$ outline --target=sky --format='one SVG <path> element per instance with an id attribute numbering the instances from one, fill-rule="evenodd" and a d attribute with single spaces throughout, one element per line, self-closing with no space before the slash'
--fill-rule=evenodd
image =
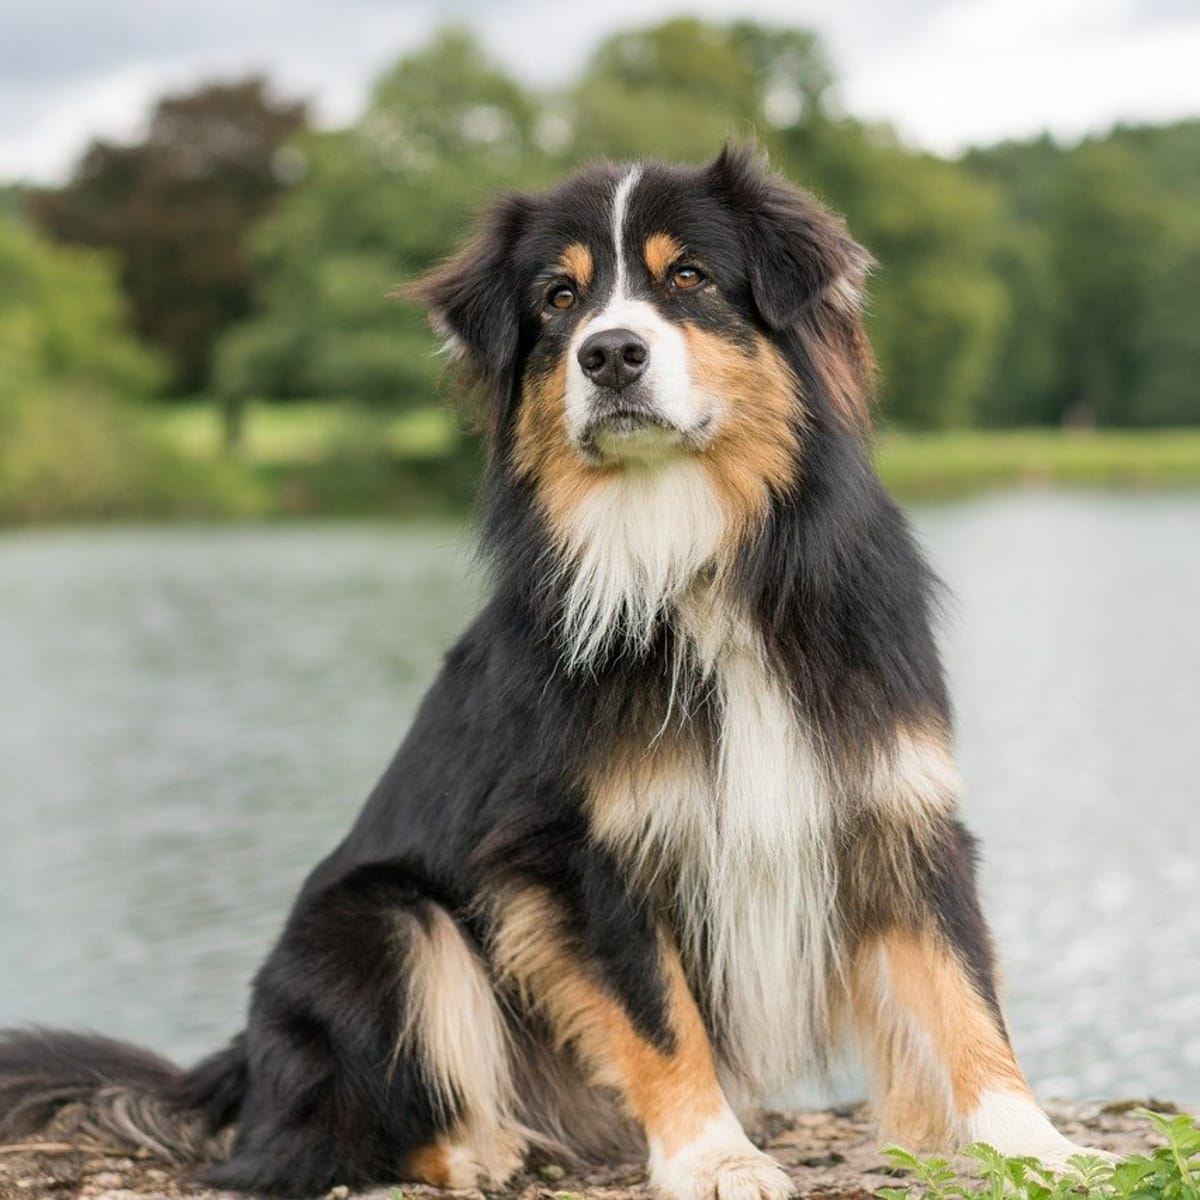
<path id="1" fill-rule="evenodd" d="M 907 142 L 951 155 L 972 144 L 1049 132 L 1066 141 L 1119 121 L 1157 121 L 1200 115 L 1200 0 L 756 0 L 420 0 L 41 0 L 31 3 L 0 2 L 0 180 L 59 181 L 92 137 L 135 138 L 155 97 L 206 81 L 266 72 L 280 95 L 307 98 L 321 124 L 349 123 L 359 111 L 371 79 L 399 54 L 420 46 L 439 25 L 452 21 L 472 28 L 494 57 L 529 85 L 553 89 L 571 79 L 603 36 L 687 12 L 717 21 L 749 16 L 770 24 L 811 27 L 821 33 L 838 73 L 840 106 L 857 117 L 890 120 Z"/>

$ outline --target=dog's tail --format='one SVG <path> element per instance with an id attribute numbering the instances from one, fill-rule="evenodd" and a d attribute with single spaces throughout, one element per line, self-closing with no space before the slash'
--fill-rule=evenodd
<path id="1" fill-rule="evenodd" d="M 246 1089 L 246 1060 L 243 1036 L 187 1072 L 148 1050 L 98 1035 L 33 1028 L 0 1032 L 0 1142 L 13 1142 L 32 1134 L 48 1133 L 56 1138 L 82 1144 L 119 1145 L 148 1152 L 173 1163 L 202 1163 L 227 1156 L 228 1130 L 237 1117 Z"/>

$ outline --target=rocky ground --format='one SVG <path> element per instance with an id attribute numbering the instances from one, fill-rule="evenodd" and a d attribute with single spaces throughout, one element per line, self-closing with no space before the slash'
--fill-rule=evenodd
<path id="1" fill-rule="evenodd" d="M 0 1145 L 0 1200 L 245 1200 L 189 1186 L 184 1177 L 153 1160 L 99 1147 L 83 1148 L 41 1138 L 17 1145 Z M 796 1183 L 798 1197 L 825 1200 L 871 1200 L 878 1188 L 896 1181 L 878 1151 L 878 1143 L 863 1106 L 769 1115 L 758 1138 L 785 1166 Z M 550 1164 L 517 1177 L 501 1197 L 510 1200 L 649 1200 L 642 1167 L 634 1164 L 577 1176 Z M 1121 1153 L 1148 1149 L 1153 1143 L 1143 1122 L 1131 1114 L 1142 1105 L 1161 1111 L 1173 1111 L 1173 1106 L 1159 1100 L 1057 1104 L 1049 1106 L 1056 1123 L 1076 1142 Z M 426 1187 L 398 1183 L 391 1187 L 356 1193 L 335 1187 L 326 1200 L 400 1200 L 419 1200 L 446 1195 Z M 457 1195 L 482 1200 L 477 1191 Z"/>

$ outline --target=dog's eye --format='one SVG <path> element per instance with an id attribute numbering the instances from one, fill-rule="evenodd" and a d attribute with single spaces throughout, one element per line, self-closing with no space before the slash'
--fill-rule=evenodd
<path id="1" fill-rule="evenodd" d="M 704 282 L 705 278 L 698 268 L 687 265 L 675 268 L 672 272 L 670 282 L 673 287 L 680 290 L 691 290 L 696 288 Z"/>
<path id="2" fill-rule="evenodd" d="M 576 292 L 570 285 L 560 284 L 552 288 L 547 295 L 547 305 L 559 310 L 566 310 L 572 308 L 576 302 Z"/>

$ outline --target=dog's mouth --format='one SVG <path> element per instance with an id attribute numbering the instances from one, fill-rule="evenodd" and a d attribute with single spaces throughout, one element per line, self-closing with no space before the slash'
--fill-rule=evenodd
<path id="1" fill-rule="evenodd" d="M 594 413 L 583 431 L 579 445 L 585 457 L 596 463 L 626 459 L 651 460 L 700 448 L 711 419 L 706 415 L 693 430 L 681 428 L 654 409 L 639 403 L 615 402 Z"/>

